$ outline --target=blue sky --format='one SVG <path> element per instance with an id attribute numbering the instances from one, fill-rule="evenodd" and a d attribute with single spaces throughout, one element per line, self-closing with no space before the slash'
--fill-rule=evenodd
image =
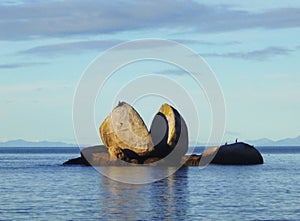
<path id="1" fill-rule="evenodd" d="M 237 137 L 243 141 L 265 137 L 276 140 L 287 137 L 295 137 L 299 135 L 300 91 L 300 1 L 213 1 L 139 1 L 41 1 L 37 0 L 21 1 L 1 0 L 0 6 L 0 141 L 16 139 L 75 142 L 72 121 L 72 107 L 74 92 L 83 73 L 91 61 L 110 47 L 125 41 L 144 38 L 160 38 L 178 41 L 192 49 L 204 58 L 213 70 L 222 88 L 226 103 L 226 130 L 223 141 L 232 141 Z M 209 136 L 210 124 L 208 107 L 202 92 L 191 91 L 192 96 L 199 96 L 201 115 L 201 131 L 200 142 L 205 142 Z M 137 101 L 136 106 L 148 125 L 163 99 L 156 99 L 153 106 L 145 108 L 145 104 L 152 98 L 145 98 L 144 101 Z M 183 72 L 162 65 L 161 74 L 176 81 L 185 82 L 186 86 L 193 88 Z M 107 105 L 103 108 L 98 100 L 96 109 L 97 115 L 95 124 L 100 124 L 110 109 Z M 131 67 L 122 71 L 128 78 L 138 77 Z M 142 64 L 140 68 L 151 70 L 151 64 Z M 122 85 L 122 72 L 115 78 Z M 107 91 L 113 91 L 117 88 L 108 86 Z"/>

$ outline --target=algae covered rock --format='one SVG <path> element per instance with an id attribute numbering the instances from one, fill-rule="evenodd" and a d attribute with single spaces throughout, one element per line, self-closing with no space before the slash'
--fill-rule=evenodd
<path id="1" fill-rule="evenodd" d="M 105 146 L 109 149 L 111 154 L 114 154 L 114 152 L 118 152 L 120 155 L 120 150 L 110 149 L 111 148 L 115 148 L 117 147 L 123 150 L 128 149 L 134 152 L 140 156 L 144 156 L 149 154 L 153 150 L 154 146 L 150 135 L 145 124 L 140 116 L 136 110 L 131 106 L 125 102 L 121 102 L 117 107 L 113 109 L 111 113 L 109 114 L 101 125 L 99 129 L 102 141 Z M 117 154 L 114 156 L 118 158 Z"/>

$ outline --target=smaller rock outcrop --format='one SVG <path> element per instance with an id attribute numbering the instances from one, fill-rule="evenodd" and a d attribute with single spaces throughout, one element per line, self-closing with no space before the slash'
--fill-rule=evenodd
<path id="1" fill-rule="evenodd" d="M 200 165 L 201 155 L 191 154 L 193 155 L 187 155 L 182 158 L 183 167 L 184 166 L 198 166 Z"/>
<path id="2" fill-rule="evenodd" d="M 63 165 L 81 165 L 90 166 L 88 162 L 82 157 L 78 157 L 76 158 L 70 159 L 63 163 Z"/>
<path id="3" fill-rule="evenodd" d="M 97 146 L 93 146 L 85 148 L 80 151 L 80 157 L 72 159 L 69 160 L 63 163 L 63 165 L 82 165 L 91 166 L 94 161 L 94 157 L 97 155 L 102 154 L 107 154 L 109 157 L 107 149 L 105 146 L 101 145 L 95 145 Z"/>
<path id="4" fill-rule="evenodd" d="M 203 152 L 200 165 L 204 163 L 205 165 L 207 162 L 206 158 L 207 159 L 211 160 L 210 164 L 232 165 L 246 165 L 263 164 L 263 158 L 259 151 L 253 146 L 250 145 L 242 142 L 235 142 L 237 143 L 223 145 L 219 147 L 215 147 L 209 148 Z"/>

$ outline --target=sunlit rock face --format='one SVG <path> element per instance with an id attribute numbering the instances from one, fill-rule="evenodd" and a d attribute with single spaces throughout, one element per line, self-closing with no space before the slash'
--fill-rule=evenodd
<path id="1" fill-rule="evenodd" d="M 231 165 L 244 165 L 263 164 L 263 158 L 259 151 L 254 147 L 248 144 L 242 142 L 238 142 L 236 143 L 225 145 L 223 145 L 219 147 L 213 147 L 208 149 L 203 152 L 201 160 L 203 163 L 206 160 L 212 161 L 210 163 L 214 164 Z"/>
<path id="2" fill-rule="evenodd" d="M 159 110 L 158 113 L 163 115 L 164 116 L 165 116 L 168 126 L 168 130 L 167 143 L 171 148 L 174 148 L 178 141 L 180 136 L 181 130 L 181 121 L 180 119 L 181 117 L 179 113 L 176 109 L 171 106 L 167 104 L 163 104 Z"/>
<path id="3" fill-rule="evenodd" d="M 117 107 L 112 110 L 112 111 L 106 118 L 99 128 L 101 137 L 103 143 L 109 150 L 109 152 L 113 154 L 116 153 L 119 155 L 114 157 L 123 156 L 120 152 L 119 148 L 123 150 L 128 149 L 134 152 L 140 156 L 144 156 L 148 154 L 155 149 L 149 132 L 145 124 L 140 116 L 134 108 L 125 102 L 121 102 Z"/>
<path id="4" fill-rule="evenodd" d="M 125 102 L 121 102 L 106 118 L 99 128 L 102 141 L 107 148 L 111 161 L 114 161 L 118 159 L 128 162 L 134 161 L 135 162 L 141 163 L 157 161 L 168 156 L 167 163 L 179 162 L 186 153 L 188 149 L 188 133 L 186 124 L 182 117 L 176 109 L 167 104 L 163 104 L 160 108 L 152 121 L 150 133 L 149 133 L 145 124 L 135 109 Z"/>

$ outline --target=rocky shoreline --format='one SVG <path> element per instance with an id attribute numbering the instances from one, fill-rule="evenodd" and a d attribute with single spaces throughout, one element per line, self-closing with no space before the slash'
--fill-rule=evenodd
<path id="1" fill-rule="evenodd" d="M 211 158 L 210 164 L 229 165 L 251 165 L 262 164 L 264 163 L 263 158 L 258 150 L 254 147 L 248 144 L 241 142 L 236 143 L 223 145 L 219 147 L 215 147 L 206 149 L 202 154 L 198 155 L 188 155 L 182 156 L 181 162 L 173 162 L 176 163 L 180 163 L 184 166 L 201 166 L 206 165 L 205 159 L 213 155 L 215 156 Z M 164 159 L 156 157 L 143 157 L 135 156 L 132 158 L 125 160 L 115 160 L 111 159 L 110 155 L 107 149 L 104 145 L 99 145 L 97 146 L 87 147 L 80 152 L 80 157 L 68 160 L 62 164 L 65 165 L 71 165 L 94 166 L 112 166 L 145 165 L 155 166 L 160 163 L 163 163 Z"/>

